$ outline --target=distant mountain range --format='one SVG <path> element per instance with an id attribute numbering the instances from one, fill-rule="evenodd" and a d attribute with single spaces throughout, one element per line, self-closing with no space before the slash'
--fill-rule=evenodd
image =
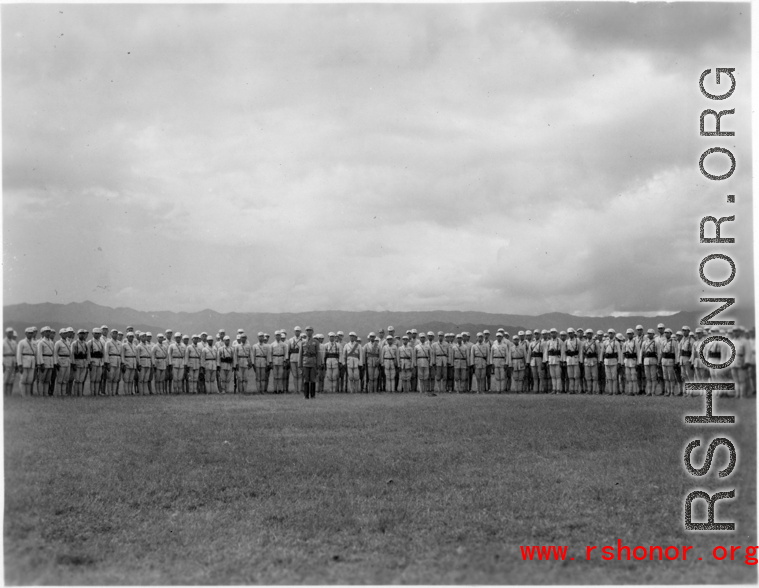
<path id="1" fill-rule="evenodd" d="M 272 335 L 275 330 L 284 328 L 291 336 L 295 325 L 305 329 L 309 324 L 319 333 L 342 330 L 347 334 L 353 330 L 363 339 L 372 331 L 393 325 L 398 333 L 413 328 L 422 331 L 469 332 L 473 335 L 480 330 L 489 329 L 493 335 L 498 328 L 503 327 L 513 335 L 517 330 L 557 328 L 561 330 L 570 327 L 598 330 L 612 328 L 618 331 L 641 324 L 646 328 L 655 328 L 659 321 L 677 331 L 685 324 L 695 330 L 700 319 L 713 308 L 705 306 L 702 312 L 682 312 L 672 315 L 657 317 L 581 317 L 563 313 L 549 313 L 536 316 L 460 311 L 378 312 L 374 311 L 317 311 L 298 313 L 219 313 L 208 309 L 193 313 L 164 311 L 146 312 L 123 307 L 111 308 L 87 301 L 80 303 L 58 304 L 53 303 L 8 305 L 4 307 L 4 327 L 14 327 L 21 337 L 26 326 L 49 326 L 57 330 L 65 326 L 91 329 L 104 324 L 123 331 L 127 326 L 155 333 L 171 328 L 176 332 L 216 334 L 221 327 L 232 336 L 240 327 L 253 339 L 260 330 Z M 734 319 L 748 327 L 753 326 L 753 308 L 742 308 L 737 315 L 727 312 L 720 315 L 720 319 Z"/>

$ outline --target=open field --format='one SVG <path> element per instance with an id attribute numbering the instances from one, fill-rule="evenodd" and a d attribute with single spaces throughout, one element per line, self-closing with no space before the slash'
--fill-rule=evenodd
<path id="1" fill-rule="evenodd" d="M 756 582 L 756 566 L 711 558 L 714 545 L 756 545 L 755 401 L 716 399 L 715 414 L 739 411 L 738 426 L 686 427 L 682 415 L 703 413 L 704 399 L 518 395 L 516 396 L 326 395 L 309 402 L 298 396 L 229 396 L 77 398 L 10 398 L 5 400 L 5 568 L 7 584 L 276 583 L 671 583 Z M 736 500 L 718 502 L 717 519 L 737 521 L 736 533 L 686 533 L 683 529 L 683 498 L 696 487 L 714 491 L 737 488 Z M 719 481 L 715 472 L 726 464 L 724 449 L 717 451 L 710 475 L 698 482 L 684 471 L 681 452 L 691 439 L 703 439 L 694 461 L 699 466 L 703 449 L 718 432 L 731 437 L 738 449 L 737 467 L 729 478 Z M 585 545 L 612 545 L 619 538 L 627 545 L 694 545 L 686 561 L 601 561 L 599 553 L 586 562 Z M 519 545 L 566 544 L 575 560 L 522 562 Z"/>

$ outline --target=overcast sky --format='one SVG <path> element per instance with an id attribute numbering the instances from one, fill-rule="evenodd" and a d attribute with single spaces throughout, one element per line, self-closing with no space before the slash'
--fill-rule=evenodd
<path id="1" fill-rule="evenodd" d="M 699 296 L 737 295 L 740 305 L 752 304 L 750 81 L 750 17 L 748 4 L 530 4 L 488 5 L 296 5 L 290 6 L 2 5 L 2 34 L 4 303 L 89 301 L 144 310 L 298 311 L 317 310 L 473 310 L 535 314 L 557 311 L 592 314 L 700 309 Z M 712 252 L 730 253 L 739 264 L 734 289 L 705 289 L 697 273 L 701 257 Z M 710 182 L 698 172 L 698 156 L 712 145 L 730 148 L 739 160 L 736 173 L 726 182 Z M 707 101 L 697 87 L 701 71 L 718 67 L 736 67 L 737 90 L 728 101 Z M 723 225 L 723 236 L 737 236 L 736 246 L 698 245 L 700 217 L 736 215 L 737 223 Z M 736 116 L 723 118 L 723 130 L 737 130 L 736 137 L 699 138 L 699 113 L 705 108 L 736 108 Z M 714 265 L 710 277 L 721 280 L 729 273 Z M 710 157 L 712 169 L 722 174 L 728 166 Z M 723 93 L 729 82 L 707 88 Z"/>

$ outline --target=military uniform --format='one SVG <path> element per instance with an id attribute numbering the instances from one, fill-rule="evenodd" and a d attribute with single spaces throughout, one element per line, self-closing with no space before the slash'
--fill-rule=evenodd
<path id="1" fill-rule="evenodd" d="M 197 394 L 198 390 L 198 386 L 197 386 L 201 364 L 201 348 L 198 347 L 196 339 L 200 338 L 193 335 L 191 344 L 186 347 L 184 361 L 187 374 L 188 383 L 189 387 L 188 392 L 190 394 Z"/>
<path id="2" fill-rule="evenodd" d="M 171 379 L 173 386 L 173 393 L 178 394 L 183 392 L 184 369 L 184 351 L 181 342 L 176 340 L 168 345 L 168 363 L 167 368 L 171 373 Z"/>
<path id="3" fill-rule="evenodd" d="M 253 347 L 247 340 L 238 342 L 233 348 L 235 355 L 235 361 L 237 376 L 237 391 L 242 394 L 247 393 L 247 388 L 249 380 L 249 371 L 253 364 Z"/>
<path id="4" fill-rule="evenodd" d="M 229 337 L 225 336 L 222 345 L 217 348 L 217 357 L 219 368 L 219 392 L 222 394 L 234 392 L 234 372 L 236 364 L 234 349 L 229 343 Z"/>
<path id="5" fill-rule="evenodd" d="M 396 378 L 396 374 L 398 366 L 398 358 L 397 349 L 389 335 L 381 351 L 381 356 L 383 368 L 386 380 L 387 392 L 396 392 L 395 386 Z"/>
<path id="6" fill-rule="evenodd" d="M 640 355 L 638 345 L 634 336 L 626 339 L 622 344 L 623 361 L 625 370 L 625 393 L 629 395 L 638 395 L 637 380 L 637 367 Z M 633 335 L 632 330 L 627 333 Z"/>
<path id="7" fill-rule="evenodd" d="M 312 337 L 303 340 L 300 346 L 300 367 L 303 380 L 303 391 L 305 398 L 314 398 L 316 394 L 316 380 L 319 357 L 320 343 Z"/>
<path id="8" fill-rule="evenodd" d="M 93 396 L 103 395 L 101 386 L 102 382 L 103 367 L 105 359 L 105 343 L 102 337 L 95 337 L 96 333 L 102 335 L 101 329 L 93 329 L 93 338 L 87 341 L 87 350 L 90 374 L 90 395 Z"/>
<path id="9" fill-rule="evenodd" d="M 483 393 L 487 388 L 486 378 L 487 380 L 488 367 L 491 363 L 490 352 L 490 347 L 483 341 L 478 341 L 471 346 L 469 363 L 474 369 L 474 375 L 476 379 L 477 387 L 477 393 Z"/>
<path id="10" fill-rule="evenodd" d="M 104 359 L 105 363 L 104 365 L 107 376 L 107 381 L 106 394 L 110 396 L 117 395 L 118 391 L 121 374 L 121 343 L 117 340 L 119 339 L 112 337 L 118 333 L 112 332 L 111 338 L 107 340 L 105 344 Z"/>
<path id="11" fill-rule="evenodd" d="M 126 395 L 134 395 L 134 376 L 136 372 L 137 362 L 137 346 L 128 338 L 121 344 L 121 366 L 123 377 L 124 387 Z"/>
<path id="12" fill-rule="evenodd" d="M 561 339 L 552 337 L 547 342 L 544 348 L 544 356 L 543 360 L 548 364 L 552 386 L 552 392 L 556 394 L 562 391 L 561 372 L 561 362 L 564 355 L 564 343 Z M 556 332 L 555 328 L 552 333 Z"/>
<path id="13" fill-rule="evenodd" d="M 431 349 L 432 355 L 431 359 L 434 367 L 435 381 L 435 392 L 442 393 L 447 390 L 446 384 L 447 380 L 450 354 L 450 346 L 448 342 L 444 340 L 440 332 L 438 335 L 439 339 L 431 344 Z"/>
<path id="14" fill-rule="evenodd" d="M 218 393 L 217 382 L 217 374 L 219 370 L 219 364 L 218 360 L 219 348 L 212 344 L 208 344 L 201 349 L 201 363 L 204 381 L 205 381 L 205 394 L 214 394 Z"/>
<path id="15" fill-rule="evenodd" d="M 151 348 L 151 358 L 154 369 L 155 377 L 156 393 L 163 395 L 167 393 L 166 384 L 166 374 L 169 363 L 168 358 L 168 346 L 163 338 L 159 338 L 158 342 Z"/>
<path id="16" fill-rule="evenodd" d="M 74 372 L 74 385 L 73 392 L 75 396 L 82 396 L 84 385 L 87 375 L 89 364 L 87 341 L 83 338 L 77 338 L 72 342 L 71 351 L 73 356 L 72 369 Z M 84 330 L 80 330 L 78 334 L 85 334 Z"/>
<path id="17" fill-rule="evenodd" d="M 296 394 L 302 392 L 302 377 L 300 363 L 300 336 L 294 336 L 288 340 L 287 352 L 290 378 L 293 384 L 293 390 Z M 289 391 L 289 384 L 286 388 L 286 391 Z"/>
<path id="18" fill-rule="evenodd" d="M 623 361 L 622 348 L 617 338 L 610 335 L 609 339 L 605 340 L 602 345 L 604 369 L 605 369 L 605 377 L 607 385 L 606 394 L 615 395 L 619 393 L 618 386 L 618 365 Z"/>
<path id="19" fill-rule="evenodd" d="M 466 392 L 469 372 L 469 348 L 461 341 L 457 341 L 451 348 L 450 362 L 453 366 L 454 374 L 454 386 L 456 393 Z"/>
<path id="20" fill-rule="evenodd" d="M 378 382 L 379 378 L 380 354 L 380 343 L 376 339 L 372 341 L 370 335 L 370 340 L 364 347 L 364 354 L 367 379 L 367 392 L 378 392 L 379 390 Z"/>
<path id="21" fill-rule="evenodd" d="M 420 340 L 418 344 L 413 348 L 412 364 L 417 376 L 418 383 L 420 387 L 420 392 L 428 394 L 431 390 L 430 381 L 431 383 L 432 355 L 431 345 L 427 342 L 425 336 L 425 340 Z"/>
<path id="22" fill-rule="evenodd" d="M 54 353 L 55 342 L 50 337 L 42 337 L 38 342 L 36 348 L 37 352 L 36 361 L 38 367 L 39 373 L 37 381 L 38 383 L 38 391 L 41 396 L 49 396 L 53 377 L 55 372 Z M 51 333 L 46 328 L 44 332 Z"/>
<path id="23" fill-rule="evenodd" d="M 413 361 L 413 350 L 409 344 L 409 339 L 406 335 L 402 340 L 401 346 L 397 348 L 398 369 L 400 374 L 401 392 L 410 392 L 411 388 Z"/>
<path id="24" fill-rule="evenodd" d="M 567 391 L 569 394 L 580 393 L 580 372 L 579 368 L 580 360 L 580 352 L 581 344 L 579 340 L 574 334 L 574 330 L 568 330 L 568 339 L 564 342 L 563 353 L 563 360 L 566 366 L 568 389 Z"/>
<path id="25" fill-rule="evenodd" d="M 66 395 L 72 360 L 71 353 L 71 345 L 66 338 L 61 338 L 54 344 L 54 363 L 56 366 L 57 375 L 56 382 L 56 394 L 61 397 Z"/>
<path id="26" fill-rule="evenodd" d="M 674 367 L 679 361 L 679 345 L 675 339 L 665 337 L 664 342 L 660 344 L 659 354 L 660 366 L 661 364 L 664 380 L 664 391 L 666 396 L 677 395 L 678 390 Z"/>
<path id="27" fill-rule="evenodd" d="M 580 346 L 581 353 L 580 357 L 584 367 L 584 374 L 586 382 L 586 393 L 591 394 L 600 394 L 598 372 L 600 349 L 600 343 L 593 337 L 591 332 L 591 336 L 586 339 Z"/>
<path id="28" fill-rule="evenodd" d="M 7 334 L 3 341 L 3 352 L 4 395 L 11 396 L 13 391 L 17 369 L 17 343 L 12 338 L 12 334 Z M 8 330 L 12 333 L 12 329 Z"/>
<path id="29" fill-rule="evenodd" d="M 342 353 L 342 364 L 345 366 L 349 391 L 353 393 L 361 392 L 360 377 L 360 367 L 364 364 L 365 360 L 364 349 L 358 341 L 349 341 L 343 346 Z"/>

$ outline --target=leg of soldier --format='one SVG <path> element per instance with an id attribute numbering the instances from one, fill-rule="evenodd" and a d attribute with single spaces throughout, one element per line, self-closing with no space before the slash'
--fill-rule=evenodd
<path id="1" fill-rule="evenodd" d="M 395 372 L 394 381 L 394 391 L 399 391 L 400 389 L 399 378 L 400 380 L 400 369 L 396 368 L 394 374 Z"/>
<path id="2" fill-rule="evenodd" d="M 246 366 L 239 366 L 237 373 L 237 389 L 238 393 L 243 394 L 247 394 L 250 380 L 250 368 Z"/>
<path id="3" fill-rule="evenodd" d="M 494 389 L 496 393 L 500 394 L 504 391 L 505 385 L 504 381 L 505 379 L 505 366 L 502 364 L 494 364 L 493 371 Z"/>
<path id="4" fill-rule="evenodd" d="M 122 387 L 123 395 L 132 395 L 134 386 L 134 369 L 122 366 L 123 370 L 122 375 L 123 386 Z"/>
<path id="5" fill-rule="evenodd" d="M 396 377 L 396 369 L 392 362 L 386 362 L 384 366 L 386 380 L 386 384 L 387 392 L 392 393 L 396 391 L 395 385 Z"/>
<path id="6" fill-rule="evenodd" d="M 351 393 L 361 393 L 361 375 L 360 370 L 358 365 L 353 367 L 347 368 L 347 375 Z"/>
<path id="7" fill-rule="evenodd" d="M 102 367 L 93 365 L 90 370 L 90 387 L 90 395 L 94 397 L 94 396 L 98 396 L 102 379 Z"/>
<path id="8" fill-rule="evenodd" d="M 674 375 L 674 379 L 671 385 L 672 388 L 671 393 L 674 397 L 680 395 L 682 380 L 681 367 L 678 363 L 673 366 Z"/>
<path id="9" fill-rule="evenodd" d="M 258 385 L 259 393 L 264 394 L 268 393 L 268 382 L 270 374 L 266 367 L 259 367 L 257 371 L 258 379 L 257 383 Z M 241 386 L 240 376 L 238 371 L 238 391 L 240 390 Z"/>
<path id="10" fill-rule="evenodd" d="M 291 372 L 293 375 L 293 381 L 295 388 L 295 393 L 302 393 L 302 383 L 303 385 L 302 376 L 302 371 L 300 367 L 296 364 L 291 363 Z"/>
<path id="11" fill-rule="evenodd" d="M 683 381 L 681 385 L 681 392 L 683 396 L 689 396 L 691 395 L 690 391 L 685 389 L 685 384 L 693 381 L 693 369 L 692 365 L 690 361 L 685 361 L 682 366 Z"/>
<path id="12" fill-rule="evenodd" d="M 650 396 L 654 394 L 653 380 L 656 373 L 655 366 L 646 365 L 644 366 L 645 384 L 645 395 Z"/>
<path id="13" fill-rule="evenodd" d="M 615 395 L 619 393 L 618 388 L 618 375 L 617 371 L 618 369 L 617 365 L 605 365 L 605 371 L 607 387 L 606 393 L 611 395 Z"/>
<path id="14" fill-rule="evenodd" d="M 475 376 L 477 388 L 477 394 L 481 394 L 485 390 L 486 366 L 479 367 L 475 367 Z"/>
<path id="15" fill-rule="evenodd" d="M 77 396 L 84 396 L 85 390 L 85 386 L 88 375 L 88 370 L 86 366 L 79 366 L 75 374 L 75 380 L 76 392 Z"/>
<path id="16" fill-rule="evenodd" d="M 50 386 L 50 382 L 52 374 L 54 370 L 49 368 L 44 369 L 39 371 L 37 379 L 38 394 L 43 397 L 47 396 Z M 11 372 L 15 374 L 15 370 L 8 370 Z"/>
<path id="17" fill-rule="evenodd" d="M 4 385 L 4 396 L 12 396 L 13 386 L 15 381 L 16 371 L 15 366 L 7 366 L 3 365 Z"/>
<path id="18" fill-rule="evenodd" d="M 69 368 L 65 367 L 60 367 L 57 371 L 56 376 L 56 380 L 55 395 L 61 397 L 65 396 L 66 392 L 66 388 L 68 380 Z"/>
<path id="19" fill-rule="evenodd" d="M 586 394 L 596 393 L 595 392 L 593 384 L 594 380 L 593 375 L 593 366 L 585 365 L 584 369 L 585 383 Z"/>
<path id="20" fill-rule="evenodd" d="M 368 363 L 366 367 L 367 375 L 367 388 L 368 392 L 374 393 L 378 392 L 378 388 L 379 370 L 376 361 L 371 362 L 373 363 Z"/>
<path id="21" fill-rule="evenodd" d="M 165 394 L 165 369 L 156 368 L 154 372 L 155 382 L 154 387 L 155 394 L 160 395 Z"/>
<path id="22" fill-rule="evenodd" d="M 576 393 L 581 394 L 585 392 L 584 381 L 584 364 L 580 363 L 577 367 L 577 376 L 575 382 L 576 389 Z"/>
<path id="23" fill-rule="evenodd" d="M 570 380 L 570 388 L 572 393 L 579 394 L 581 389 L 580 364 L 576 364 L 568 367 Z"/>
<path id="24" fill-rule="evenodd" d="M 536 361 L 531 367 L 533 387 L 532 385 L 532 392 L 537 394 L 540 390 L 541 381 L 540 383 L 538 362 Z"/>
<path id="25" fill-rule="evenodd" d="M 463 377 L 463 371 L 459 366 L 454 366 L 454 390 L 456 393 L 460 393 L 462 387 L 461 380 Z"/>

